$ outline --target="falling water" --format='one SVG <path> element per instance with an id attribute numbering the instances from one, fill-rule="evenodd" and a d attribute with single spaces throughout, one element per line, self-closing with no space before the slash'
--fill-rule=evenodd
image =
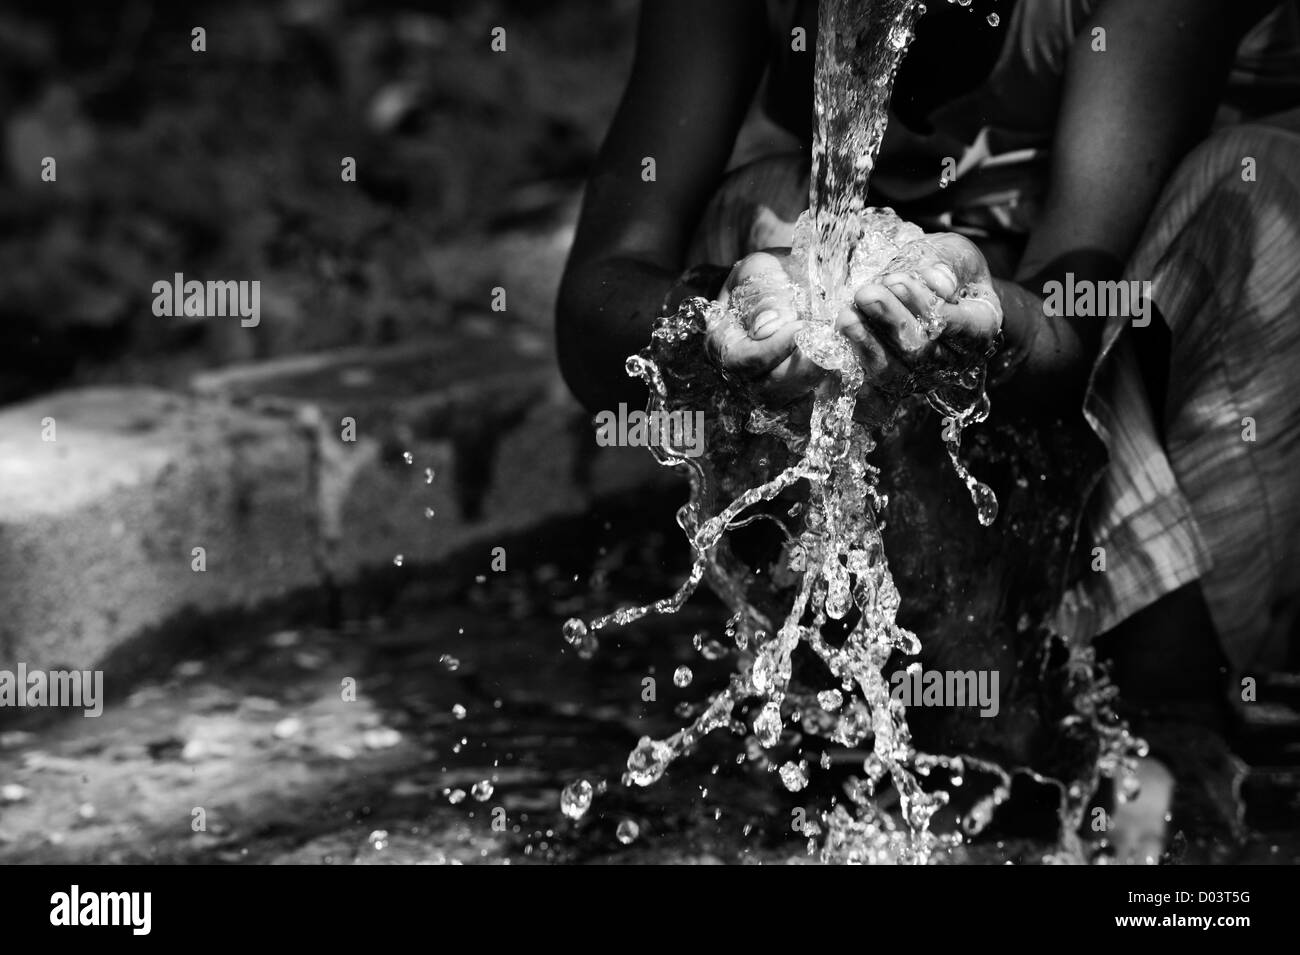
<path id="1" fill-rule="evenodd" d="M 884 136 L 894 77 L 913 36 L 914 27 L 925 6 L 913 0 L 824 0 L 819 7 L 809 219 L 813 227 L 812 253 L 808 257 L 808 286 L 813 294 L 813 316 L 830 323 L 837 311 L 836 292 L 850 291 L 850 257 L 862 236 L 868 184 Z"/>
<path id="2" fill-rule="evenodd" d="M 851 809 L 838 804 L 804 832 L 821 838 L 821 857 L 828 862 L 926 861 L 937 847 L 960 837 L 932 835 L 929 820 L 951 797 L 943 788 L 923 788 L 922 779 L 941 768 L 954 788 L 971 769 L 992 774 L 1000 782 L 967 813 L 967 831 L 978 831 L 1010 789 L 1010 774 L 985 760 L 920 753 L 914 748 L 903 704 L 891 698 L 885 670 L 892 654 L 917 655 L 921 641 L 896 621 L 901 599 L 888 565 L 881 532 L 886 498 L 870 456 L 892 419 L 866 426 L 853 420 L 864 373 L 848 341 L 834 331 L 833 318 L 860 285 L 890 271 L 908 271 L 926 250 L 924 232 L 887 210 L 866 207 L 866 186 L 883 137 L 893 78 L 924 8 L 914 0 L 822 0 L 819 16 L 810 209 L 797 223 L 790 274 L 807 278 L 788 287 L 806 324 L 796 340 L 801 351 L 829 373 L 808 411 L 773 413 L 754 402 L 740 383 L 724 380 L 703 357 L 703 335 L 718 322 L 738 322 L 748 297 L 771 289 L 740 286 L 725 307 L 699 299 L 685 303 L 677 315 L 659 321 L 648 348 L 627 360 L 627 372 L 646 381 L 653 409 L 704 408 L 710 420 L 708 451 L 699 460 L 670 445 L 652 449 L 661 464 L 691 469 L 692 499 L 677 515 L 694 555 L 690 574 L 676 593 L 645 606 L 625 608 L 586 623 L 573 618 L 564 625 L 564 637 L 585 656 L 595 651 L 599 630 L 628 624 L 650 613 L 675 613 L 705 578 L 734 613 L 726 629 L 737 649 L 738 669 L 689 725 L 664 740 L 643 737 L 628 758 L 624 783 L 648 787 L 704 736 L 722 727 L 753 738 L 761 749 L 772 750 L 794 726 L 845 747 L 870 749 L 850 792 Z M 993 492 L 973 478 L 958 457 L 961 430 L 989 415 L 983 379 L 987 355 L 973 355 L 966 364 L 913 389 L 944 417 L 947 454 L 975 501 L 977 523 L 988 527 L 997 515 Z M 779 608 L 756 601 L 747 590 L 753 578 L 728 551 L 727 532 L 767 517 L 792 496 L 800 497 L 780 523 L 787 540 L 771 576 L 791 583 Z M 792 686 L 795 649 L 803 646 L 824 663 L 835 683 L 804 692 Z M 808 785 L 808 762 L 786 761 L 778 775 L 791 792 Z M 897 792 L 902 824 L 876 806 L 875 795 L 886 780 Z M 565 813 L 585 811 L 591 788 L 565 791 Z M 1107 750 L 1114 766 L 1126 765 L 1128 738 L 1123 734 Z M 838 647 L 823 634 L 828 624 L 849 629 Z"/>

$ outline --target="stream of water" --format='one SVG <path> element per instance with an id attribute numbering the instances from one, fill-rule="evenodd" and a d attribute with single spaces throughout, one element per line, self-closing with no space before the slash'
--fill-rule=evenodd
<path id="1" fill-rule="evenodd" d="M 937 847 L 961 841 L 961 832 L 933 833 L 930 822 L 972 771 L 995 781 L 964 809 L 962 827 L 967 834 L 982 830 L 1011 789 L 1011 772 L 974 756 L 927 754 L 914 748 L 905 705 L 890 695 L 889 660 L 918 655 L 922 641 L 897 622 L 901 599 L 885 553 L 882 531 L 887 498 L 872 460 L 882 429 L 854 422 L 854 411 L 865 374 L 850 342 L 834 330 L 834 316 L 850 302 L 855 289 L 888 271 L 910 271 L 926 250 L 924 232 L 887 210 L 866 206 L 867 185 L 884 134 L 893 79 L 925 7 L 914 0 L 822 0 L 819 12 L 810 206 L 796 226 L 789 291 L 806 323 L 796 340 L 801 351 L 830 374 L 807 409 L 776 413 L 768 411 L 702 361 L 703 334 L 717 322 L 740 322 L 747 298 L 771 289 L 739 287 L 725 306 L 696 299 L 657 325 L 648 348 L 627 360 L 627 372 L 646 381 L 654 410 L 704 409 L 710 423 L 707 453 L 697 460 L 670 446 L 653 449 L 661 464 L 691 469 L 692 499 L 677 515 L 695 558 L 688 578 L 675 593 L 650 604 L 622 609 L 587 622 L 569 619 L 563 634 L 583 654 L 595 653 L 602 628 L 627 625 L 650 613 L 675 613 L 705 579 L 733 612 L 725 631 L 735 649 L 736 667 L 727 687 L 711 696 L 689 725 L 665 739 L 642 738 L 628 758 L 624 784 L 648 787 L 707 734 L 727 728 L 765 753 L 794 742 L 793 756 L 772 767 L 791 792 L 805 789 L 812 774 L 837 763 L 832 747 L 860 762 L 862 774 L 847 781 L 845 796 L 801 829 L 826 862 L 926 862 Z M 958 455 L 963 429 L 989 417 L 984 381 L 986 356 L 976 356 L 921 394 L 943 418 L 947 456 L 974 501 L 973 520 L 986 527 L 997 518 L 997 497 L 971 474 Z M 774 524 L 783 540 L 778 557 L 759 570 L 737 558 L 726 541 L 729 533 L 758 523 Z M 1097 781 L 1062 781 L 1061 853 L 1079 855 L 1071 834 Z M 1107 732 L 1096 761 L 1102 772 L 1122 775 L 1140 746 L 1122 730 Z M 576 818 L 590 805 L 590 793 L 566 794 L 566 812 Z M 877 796 L 891 786 L 897 807 L 886 812 Z M 799 745 L 816 737 L 830 744 L 819 753 Z M 797 665 L 797 651 L 821 662 L 813 667 Z M 926 785 L 936 769 L 947 785 Z M 1095 696 L 1082 709 L 1098 709 Z"/>

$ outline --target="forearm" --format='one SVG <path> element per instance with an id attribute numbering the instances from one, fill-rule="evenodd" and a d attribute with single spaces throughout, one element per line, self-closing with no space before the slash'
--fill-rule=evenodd
<path id="1" fill-rule="evenodd" d="M 625 359 L 647 345 L 656 316 L 678 277 L 672 270 L 633 259 L 604 259 L 569 270 L 562 285 L 557 310 L 557 347 L 561 371 L 572 392 L 591 414 L 626 403 L 630 406 L 644 405 L 647 396 L 642 382 L 626 376 Z"/>
<path id="2" fill-rule="evenodd" d="M 1077 34 L 1069 55 L 1052 153 L 1050 187 L 1042 215 L 1029 240 L 1016 275 L 1019 287 L 1001 283 L 1008 349 L 1020 348 L 1023 363 L 1004 385 L 1008 394 L 1020 394 L 1033 404 L 1078 409 L 1100 343 L 1102 319 L 1047 316 L 1040 302 L 1045 280 L 1093 282 L 1120 280 L 1170 174 L 1209 129 L 1240 39 L 1276 0 L 1101 0 Z M 1112 42 L 1104 57 L 1094 49 L 1095 37 L 1105 34 Z"/>

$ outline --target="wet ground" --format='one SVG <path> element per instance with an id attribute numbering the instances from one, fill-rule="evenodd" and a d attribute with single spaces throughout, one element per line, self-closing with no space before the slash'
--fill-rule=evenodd
<path id="1" fill-rule="evenodd" d="M 625 518 L 552 527 L 512 548 L 505 573 L 483 568 L 397 568 L 383 586 L 406 585 L 382 613 L 332 627 L 235 624 L 210 649 L 154 658 L 104 675 L 112 698 L 99 719 L 73 717 L 42 725 L 0 726 L 0 862 L 403 863 L 779 863 L 811 861 L 805 842 L 789 825 L 796 809 L 824 807 L 838 782 L 819 780 L 798 796 L 783 792 L 775 775 L 747 757 L 743 740 L 720 734 L 649 789 L 627 789 L 618 782 L 628 751 L 642 734 L 665 735 L 682 724 L 674 709 L 724 681 L 728 663 L 704 659 L 690 644 L 698 629 L 719 637 L 724 614 L 709 598 L 698 598 L 677 618 L 650 619 L 607 641 L 594 659 L 582 660 L 560 637 L 560 624 L 569 614 L 602 610 L 665 592 L 680 570 L 682 545 L 662 529 L 626 534 Z M 1296 834 L 1265 831 L 1240 846 L 1191 842 L 1183 861 L 1300 862 Z M 1039 862 L 1050 840 L 992 836 L 937 861 Z M 572 822 L 560 812 L 560 790 L 580 778 L 605 789 L 582 819 Z M 683 664 L 693 672 L 692 685 L 678 689 L 670 677 Z M 617 827 L 634 822 L 637 836 L 622 842 Z M 645 701 L 647 677 L 654 680 L 654 701 Z"/>

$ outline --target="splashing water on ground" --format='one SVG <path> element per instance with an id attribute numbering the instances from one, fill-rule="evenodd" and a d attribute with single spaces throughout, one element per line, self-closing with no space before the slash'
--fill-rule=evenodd
<path id="1" fill-rule="evenodd" d="M 971 769 L 989 774 L 998 782 L 964 814 L 967 832 L 978 832 L 1010 791 L 1011 774 L 987 760 L 920 753 L 914 748 L 903 703 L 891 697 L 886 673 L 891 656 L 919 654 L 920 640 L 896 621 L 901 599 L 885 555 L 882 515 L 887 502 L 871 459 L 880 432 L 853 420 L 864 373 L 850 344 L 834 330 L 833 318 L 850 300 L 854 289 L 888 271 L 907 271 L 924 248 L 924 233 L 887 210 L 865 207 L 866 187 L 884 132 L 893 78 L 923 7 L 912 0 L 823 0 L 820 10 L 810 211 L 796 225 L 789 291 L 806 322 L 796 341 L 801 351 L 830 374 L 807 409 L 775 413 L 765 410 L 734 383 L 722 381 L 703 359 L 703 334 L 717 322 L 739 322 L 748 298 L 772 289 L 741 285 L 725 307 L 696 299 L 657 325 L 649 347 L 627 361 L 627 372 L 647 382 L 653 409 L 704 408 L 713 422 L 707 454 L 696 460 L 672 445 L 652 449 L 661 464 L 691 468 L 692 499 L 677 515 L 695 557 L 689 576 L 676 593 L 645 606 L 625 608 L 587 623 L 572 618 L 564 625 L 565 638 L 585 656 L 595 651 L 598 631 L 655 613 L 675 613 L 705 578 L 734 613 L 726 628 L 738 651 L 739 668 L 689 725 L 664 740 L 643 737 L 628 758 L 624 782 L 645 787 L 659 780 L 671 762 L 718 728 L 752 736 L 762 751 L 777 748 L 790 725 L 844 747 L 868 749 L 861 778 L 846 788 L 852 809 L 838 805 L 802 830 L 811 839 L 821 835 L 824 861 L 925 862 L 936 848 L 961 836 L 932 834 L 930 822 Z M 945 421 L 943 440 L 951 463 L 972 497 L 980 526 L 993 523 L 999 506 L 992 491 L 973 477 L 958 457 L 962 428 L 986 420 L 990 407 L 983 383 L 987 355 L 972 355 L 965 366 L 942 372 L 922 393 Z M 736 559 L 725 539 L 729 532 L 765 519 L 780 526 L 786 541 L 769 574 L 782 586 L 780 599 L 756 600 L 753 572 Z M 805 693 L 796 677 L 795 650 L 811 651 L 833 680 Z M 1132 740 L 1123 731 L 1111 734 L 1102 748 L 1107 772 L 1129 766 Z M 778 776 L 791 793 L 809 785 L 808 761 L 785 761 Z M 886 780 L 897 794 L 901 823 L 878 807 L 875 797 Z M 1070 820 L 1075 825 L 1091 788 L 1069 790 Z M 922 786 L 936 768 L 947 778 L 949 789 Z M 793 530 L 771 512 L 797 496 L 787 511 Z M 566 790 L 566 814 L 577 800 Z M 894 420 L 872 423 L 887 432 Z M 753 704 L 749 726 L 741 718 Z"/>

